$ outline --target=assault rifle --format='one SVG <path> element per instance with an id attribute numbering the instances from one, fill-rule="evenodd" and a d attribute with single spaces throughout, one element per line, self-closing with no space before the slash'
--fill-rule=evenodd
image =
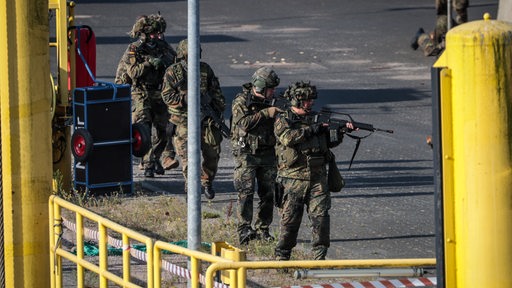
<path id="1" fill-rule="evenodd" d="M 340 135 L 344 134 L 357 141 L 356 146 L 354 151 L 349 165 L 349 170 L 353 162 L 355 156 L 358 150 L 361 140 L 369 136 L 374 132 L 383 132 L 391 134 L 395 132 L 392 130 L 376 128 L 371 124 L 359 122 L 354 121 L 350 114 L 337 112 L 331 110 L 327 108 L 323 108 L 319 113 L 314 115 L 313 123 L 319 123 L 328 124 L 328 133 L 330 142 L 339 142 Z M 371 133 L 363 137 L 349 134 L 355 130 L 361 130 L 368 131 Z M 332 117 L 333 114 L 338 115 L 342 115 L 349 119 L 343 119 Z M 354 128 L 355 129 L 350 129 L 346 127 L 347 122 L 351 122 Z"/>
<path id="2" fill-rule="evenodd" d="M 221 132 L 224 137 L 225 138 L 229 138 L 231 133 L 230 128 L 225 124 L 224 120 L 220 118 L 216 111 L 214 111 L 212 107 L 208 104 L 201 101 L 201 107 L 200 107 L 202 119 L 207 118 L 209 118 L 208 117 L 212 119 L 214 124 Z"/>
<path id="3" fill-rule="evenodd" d="M 285 111 L 288 106 L 289 108 L 289 101 L 285 98 L 281 96 L 278 96 L 271 99 L 266 99 L 263 101 L 254 101 L 252 97 L 249 97 L 247 100 L 246 106 L 249 107 L 252 105 L 262 106 L 260 107 L 264 108 L 275 107 L 279 108 Z"/>

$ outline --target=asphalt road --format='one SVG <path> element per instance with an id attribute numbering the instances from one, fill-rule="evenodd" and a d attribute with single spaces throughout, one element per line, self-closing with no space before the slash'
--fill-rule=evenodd
<path id="1" fill-rule="evenodd" d="M 351 115 L 358 122 L 373 123 L 377 128 L 394 129 L 394 134 L 376 133 L 363 140 L 351 169 L 348 164 L 356 142 L 348 138 L 334 151 L 347 184 L 341 192 L 332 195 L 331 226 L 332 246 L 327 257 L 339 259 L 396 258 L 435 257 L 434 197 L 432 149 L 425 144 L 425 138 L 432 132 L 431 67 L 436 60 L 410 48 L 410 39 L 420 26 L 428 30 L 433 29 L 435 18 L 434 1 L 420 0 L 315 0 L 250 1 L 236 0 L 202 0 L 201 4 L 201 40 L 203 60 L 211 65 L 219 78 L 228 103 L 261 64 L 272 66 L 281 78 L 281 89 L 298 80 L 311 81 L 319 90 L 320 99 L 315 104 L 317 109 L 326 106 Z M 187 1 L 141 1 L 77 0 L 76 25 L 89 25 L 94 29 L 97 39 L 97 79 L 113 81 L 118 60 L 130 41 L 127 35 L 138 15 L 160 12 L 168 22 L 166 39 L 174 46 L 187 35 Z M 203 198 L 203 206 L 222 210 L 228 203 L 236 200 L 232 179 L 233 164 L 229 142 L 225 140 L 216 184 L 217 197 L 209 203 Z M 135 166 L 135 181 L 158 192 L 183 195 L 183 180 L 178 170 L 151 180 L 143 179 Z M 484 12 L 490 12 L 494 19 L 497 14 L 498 1 L 472 0 L 469 10 L 469 20 L 481 20 Z M 305 218 L 299 239 L 301 246 L 308 247 L 310 231 Z M 279 219 L 276 215 L 274 224 L 276 230 Z M 231 114 L 229 105 L 225 117 Z"/>

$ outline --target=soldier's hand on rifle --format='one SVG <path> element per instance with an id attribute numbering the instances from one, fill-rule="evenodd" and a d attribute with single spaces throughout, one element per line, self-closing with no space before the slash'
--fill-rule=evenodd
<path id="1" fill-rule="evenodd" d="M 347 129 L 348 127 L 349 131 L 358 130 L 358 128 L 355 128 L 352 122 L 347 122 L 345 125 Z"/>
<path id="2" fill-rule="evenodd" d="M 277 107 L 269 107 L 267 108 L 261 110 L 261 111 L 266 118 L 275 118 L 276 114 L 284 111 Z"/>
<path id="3" fill-rule="evenodd" d="M 148 60 L 148 62 L 157 70 L 158 70 L 163 67 L 164 67 L 164 63 L 163 62 L 160 58 L 153 57 Z"/>

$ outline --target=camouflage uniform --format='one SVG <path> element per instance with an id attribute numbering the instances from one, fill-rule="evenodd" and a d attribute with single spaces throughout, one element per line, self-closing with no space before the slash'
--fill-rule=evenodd
<path id="1" fill-rule="evenodd" d="M 297 238 L 305 206 L 312 226 L 312 250 L 314 254 L 314 259 L 318 260 L 325 259 L 330 242 L 330 221 L 329 210 L 331 206 L 331 199 L 327 184 L 327 173 L 326 166 L 330 158 L 329 148 L 335 147 L 341 143 L 342 134 L 339 138 L 339 142 L 330 143 L 327 132 L 318 128 L 313 120 L 313 114 L 302 116 L 298 115 L 291 109 L 279 114 L 275 122 L 274 132 L 277 138 L 276 152 L 278 160 L 278 170 L 277 181 L 284 193 L 282 202 L 277 204 L 281 206 L 280 236 L 275 253 L 279 260 L 289 260 L 292 249 L 297 245 Z M 314 100 L 316 97 L 316 89 L 314 93 Z M 292 102 L 292 106 L 298 105 Z"/>
<path id="2" fill-rule="evenodd" d="M 133 38 L 139 37 L 139 40 L 129 44 L 119 63 L 116 75 L 116 83 L 122 83 L 131 84 L 132 104 L 132 123 L 144 123 L 151 132 L 152 125 L 157 133 L 152 133 L 152 146 L 150 150 L 142 159 L 144 167 L 146 170 L 146 176 L 153 177 L 153 171 L 160 166 L 160 156 L 174 158 L 174 151 L 165 148 L 167 143 L 166 129 L 169 117 L 166 105 L 162 101 L 161 95 L 162 81 L 165 69 L 175 61 L 176 52 L 164 39 L 149 39 L 150 33 L 163 32 L 165 29 L 165 22 L 159 15 L 141 16 L 130 33 Z M 159 22 L 160 26 L 154 24 Z M 163 174 L 163 170 L 159 173 Z"/>
<path id="3" fill-rule="evenodd" d="M 421 27 L 416 36 L 417 45 L 423 50 L 425 56 L 437 56 L 445 49 L 445 36 L 448 30 L 447 0 L 436 0 L 436 8 L 437 16 L 435 28 L 433 32 L 429 34 L 424 32 Z M 452 3 L 457 15 L 455 21 L 452 21 L 452 27 L 464 23 L 468 21 L 467 9 L 468 5 L 468 0 L 454 0 Z"/>
<path id="4" fill-rule="evenodd" d="M 162 98 L 168 109 L 171 114 L 170 121 L 177 126 L 174 137 L 174 144 L 178 155 L 182 160 L 182 171 L 186 183 L 188 166 L 187 155 L 187 141 L 188 137 L 187 118 L 187 64 L 185 59 L 168 67 L 164 76 L 162 92 Z M 222 135 L 219 129 L 216 127 L 211 118 L 203 118 L 201 125 L 201 150 L 203 159 L 201 165 L 201 183 L 204 189 L 212 189 L 212 185 L 218 169 L 218 163 L 220 158 Z M 205 103 L 211 106 L 216 113 L 223 119 L 223 113 L 225 109 L 225 99 L 222 93 L 219 82 L 212 69 L 207 63 L 200 62 L 200 82 L 201 104 Z M 184 40 L 177 46 L 182 46 L 188 44 L 182 44 Z"/>
<path id="5" fill-rule="evenodd" d="M 468 21 L 468 18 L 467 9 L 469 5 L 469 0 L 452 0 L 451 3 L 456 13 L 455 24 L 458 25 L 464 23 Z M 436 7 L 436 12 L 439 20 L 440 15 L 441 16 L 447 16 L 447 0 L 437 0 L 435 1 Z M 444 21 L 446 20 L 442 20 L 440 21 Z"/>
<path id="6" fill-rule="evenodd" d="M 242 86 L 242 92 L 236 95 L 232 105 L 232 119 L 231 136 L 232 152 L 235 157 L 234 180 L 234 186 L 238 193 L 239 216 L 238 231 L 241 244 L 245 244 L 258 236 L 252 227 L 253 213 L 253 205 L 256 183 L 259 200 L 255 228 L 260 232 L 259 236 L 268 241 L 272 241 L 273 237 L 269 233 L 269 227 L 273 219 L 273 203 L 277 165 L 274 146 L 276 142 L 273 132 L 274 122 L 273 116 L 269 112 L 270 103 L 264 98 L 253 95 L 253 83 L 247 83 Z M 278 81 L 272 80 L 268 88 L 273 88 L 279 84 L 279 79 L 272 70 Z"/>

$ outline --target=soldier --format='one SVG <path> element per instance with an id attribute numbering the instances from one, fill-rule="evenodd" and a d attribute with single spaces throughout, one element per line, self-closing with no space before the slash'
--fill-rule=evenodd
<path id="1" fill-rule="evenodd" d="M 280 207 L 281 218 L 279 240 L 275 249 L 275 255 L 278 260 L 289 260 L 292 249 L 296 246 L 298 233 L 305 206 L 312 226 L 312 250 L 314 254 L 314 259 L 319 260 L 325 259 L 330 242 L 330 225 L 329 210 L 331 206 L 331 200 L 327 185 L 327 173 L 326 166 L 331 156 L 330 148 L 334 147 L 340 144 L 344 133 L 354 127 L 350 122 L 341 130 L 337 142 L 330 142 L 327 125 L 322 123 L 316 123 L 312 107 L 317 95 L 316 87 L 305 82 L 297 82 L 286 90 L 284 96 L 290 100 L 291 108 L 278 114 L 275 121 L 274 132 L 277 138 L 276 151 L 278 162 L 277 189 L 276 206 Z"/>
<path id="2" fill-rule="evenodd" d="M 275 152 L 275 137 L 273 131 L 275 115 L 283 110 L 272 106 L 275 87 L 279 85 L 280 80 L 275 72 L 269 68 L 261 67 L 253 74 L 251 83 L 242 84 L 242 92 L 236 95 L 232 105 L 232 134 L 231 141 L 233 154 L 235 158 L 234 181 L 234 186 L 238 193 L 239 215 L 238 231 L 240 244 L 246 244 L 252 239 L 261 238 L 269 242 L 274 240 L 269 231 L 269 227 L 273 219 L 273 201 L 275 185 L 275 179 L 277 171 Z M 255 225 L 257 232 L 252 228 L 253 210 L 253 203 L 256 181 L 258 186 L 257 191 L 259 199 L 257 215 Z"/>
<path id="3" fill-rule="evenodd" d="M 456 22 L 453 24 L 458 25 L 464 23 L 468 21 L 467 9 L 469 5 L 469 0 L 452 0 L 451 3 L 455 11 L 456 16 L 454 20 Z M 436 0 L 435 2 L 437 19 L 443 21 L 447 21 L 441 19 L 447 16 L 448 9 L 447 4 L 447 0 Z"/>
<path id="4" fill-rule="evenodd" d="M 445 36 L 448 30 L 448 20 L 452 21 L 451 26 L 455 26 L 464 23 L 468 21 L 467 9 L 469 4 L 469 0 L 457 0 L 451 1 L 456 12 L 456 17 L 454 21 L 447 14 L 447 0 L 436 0 L 436 14 L 437 14 L 435 30 L 427 34 L 422 27 L 418 29 L 411 42 L 411 48 L 416 51 L 419 47 L 423 51 L 425 56 L 437 56 L 445 49 Z"/>
<path id="5" fill-rule="evenodd" d="M 149 152 L 143 157 L 142 162 L 145 177 L 154 177 L 155 173 L 163 175 L 165 170 L 175 168 L 180 164 L 174 159 L 175 155 L 172 146 L 166 149 L 167 139 L 166 130 L 169 116 L 167 111 L 167 107 L 163 102 L 161 96 L 162 79 L 166 68 L 175 61 L 176 53 L 172 47 L 164 40 L 163 34 L 166 28 L 166 22 L 160 14 L 153 14 L 148 16 L 140 16 L 137 20 L 129 34 L 133 39 L 139 38 L 128 46 L 118 65 L 115 83 L 119 84 L 123 83 L 131 85 L 132 103 L 132 123 L 144 123 L 150 131 L 154 128 L 152 135 L 152 146 Z M 163 157 L 163 167 L 159 159 Z"/>
<path id="6" fill-rule="evenodd" d="M 185 178 L 185 192 L 187 189 L 187 136 L 188 132 L 187 123 L 187 63 L 188 43 L 186 39 L 179 42 L 177 49 L 177 63 L 168 67 L 164 76 L 162 94 L 162 98 L 171 114 L 170 121 L 172 124 L 176 125 L 174 139 L 174 144 L 178 154 L 182 160 L 182 171 Z M 201 124 L 201 150 L 202 154 L 201 173 L 201 183 L 203 191 L 207 199 L 214 199 L 215 193 L 212 185 L 218 169 L 218 163 L 220 158 L 222 135 L 220 130 L 211 117 L 203 117 Z M 223 115 L 225 108 L 225 99 L 222 93 L 219 82 L 212 69 L 206 62 L 200 62 L 200 76 L 201 110 L 207 108 L 212 109 L 220 119 L 224 119 Z"/>

